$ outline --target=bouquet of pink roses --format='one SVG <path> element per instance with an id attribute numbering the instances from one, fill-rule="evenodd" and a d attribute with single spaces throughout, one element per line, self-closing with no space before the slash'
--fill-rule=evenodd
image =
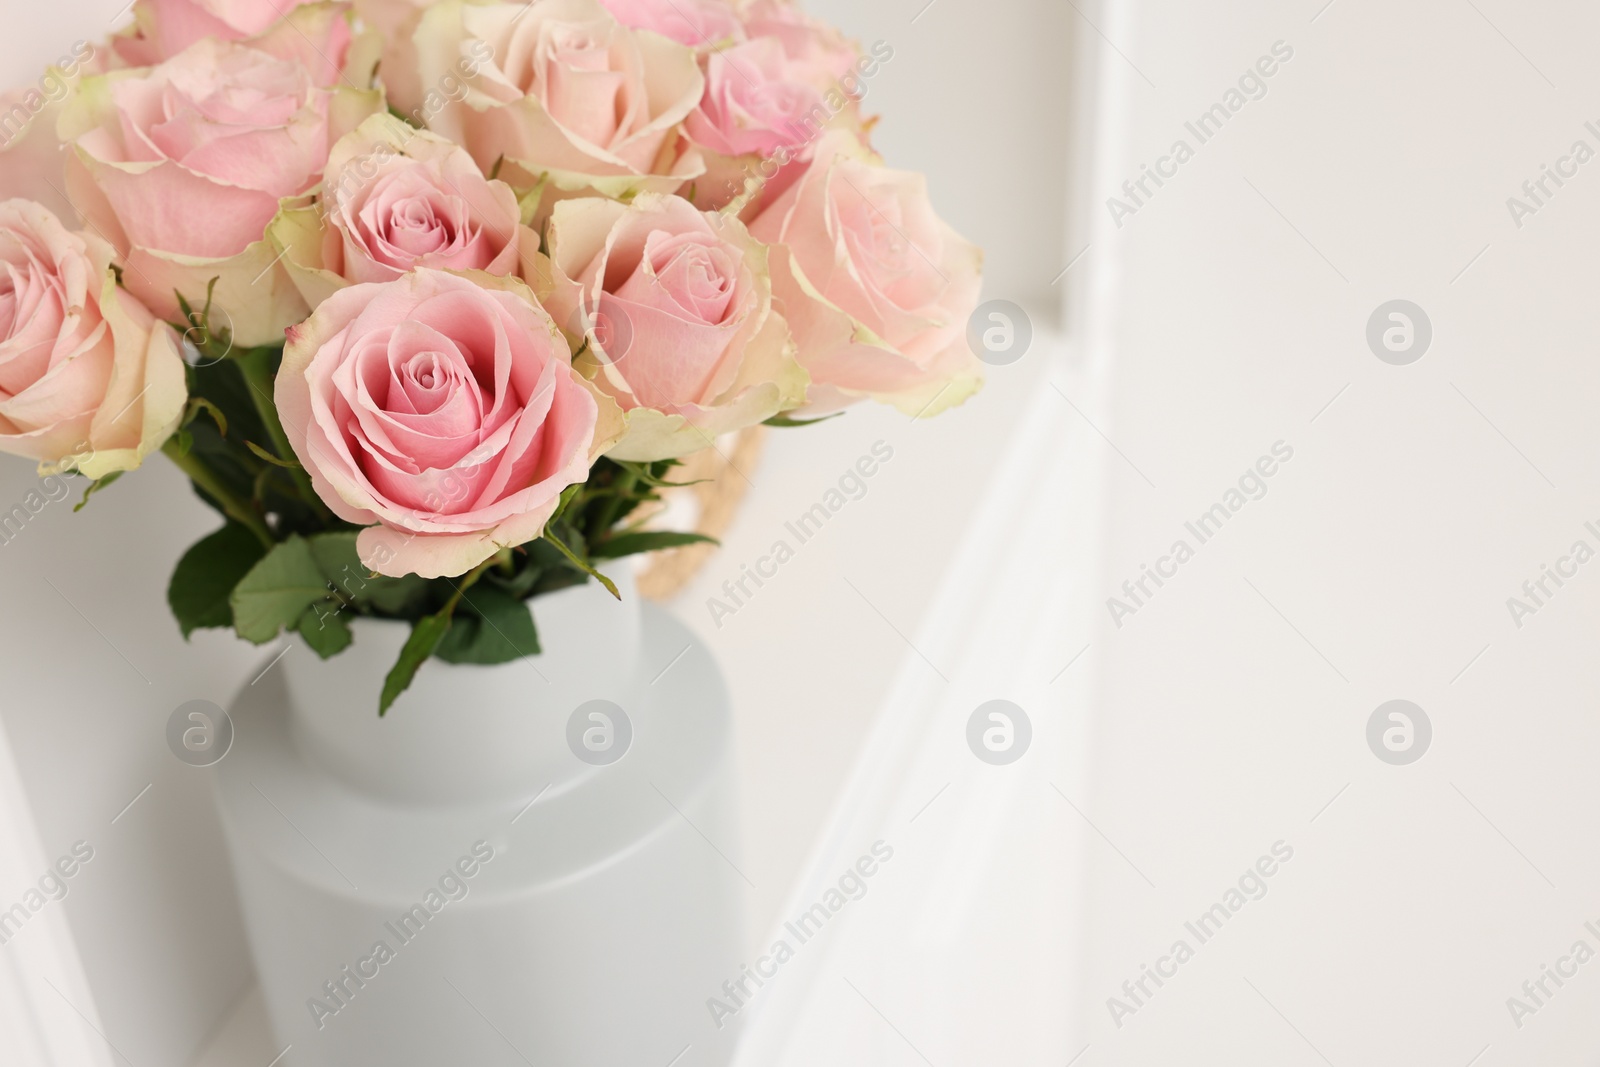
<path id="1" fill-rule="evenodd" d="M 925 417 L 966 399 L 982 382 L 964 333 L 979 292 L 980 252 L 932 214 L 921 176 L 886 169 L 871 148 L 860 98 L 892 48 L 863 49 L 780 0 L 135 0 L 133 26 L 0 102 L 0 134 L 10 144 L 58 139 L 60 153 L 0 154 L 0 178 L 40 178 L 82 219 L 76 232 L 39 202 L 0 202 L 0 448 L 87 479 L 86 498 L 158 450 L 185 472 L 225 525 L 187 550 L 172 577 L 168 601 L 183 631 L 223 626 L 258 644 L 293 630 L 323 657 L 347 647 L 355 613 L 410 621 L 412 634 L 382 690 L 384 711 L 427 658 L 493 664 L 539 651 L 528 598 L 600 576 L 598 562 L 700 539 L 641 522 L 677 460 L 756 423 L 795 425 L 867 397 Z"/>

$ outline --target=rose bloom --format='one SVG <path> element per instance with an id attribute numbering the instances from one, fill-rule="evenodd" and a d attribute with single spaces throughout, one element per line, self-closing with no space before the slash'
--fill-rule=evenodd
<path id="1" fill-rule="evenodd" d="M 173 321 L 182 317 L 175 290 L 197 308 L 204 305 L 208 282 L 219 277 L 215 302 L 231 312 L 232 322 L 214 322 L 242 345 L 270 344 L 309 310 L 283 271 L 272 263 L 277 251 L 262 237 L 282 198 L 305 192 L 316 183 L 340 124 L 357 121 L 379 106 L 376 94 L 318 88 L 305 67 L 251 48 L 206 39 L 151 70 L 118 71 L 85 80 L 62 112 L 61 133 L 74 145 L 67 164 L 68 190 L 92 227 L 113 242 L 125 260 L 124 284 L 159 316 Z"/>
<path id="2" fill-rule="evenodd" d="M 793 168 L 804 155 L 806 146 L 833 122 L 859 127 L 859 110 L 852 99 L 835 92 L 839 106 L 831 106 L 810 82 L 810 73 L 788 57 L 779 41 L 771 37 L 755 39 L 702 57 L 707 85 L 702 100 L 683 125 L 687 140 L 701 152 L 707 172 L 695 182 L 694 203 L 704 209 L 722 209 L 745 191 L 749 181 L 769 181 L 784 167 Z"/>
<path id="3" fill-rule="evenodd" d="M 706 56 L 706 89 L 701 102 L 686 120 L 685 129 L 690 139 L 704 148 L 728 156 L 769 152 L 807 139 L 803 124 L 809 115 L 822 108 L 822 94 L 809 86 L 791 63 L 777 39 L 757 39 Z"/>
<path id="4" fill-rule="evenodd" d="M 758 3 L 747 9 L 749 42 L 701 55 L 707 84 L 701 103 L 685 123 L 686 138 L 704 157 L 705 174 L 695 183 L 693 197 L 698 207 L 721 210 L 738 197 L 751 197 L 770 184 L 781 190 L 795 179 L 811 156 L 815 142 L 830 129 L 848 130 L 865 143 L 871 124 L 863 116 L 861 103 L 878 68 L 893 57 L 893 48 L 881 40 L 866 54 L 832 28 L 812 22 L 789 5 Z"/>
<path id="5" fill-rule="evenodd" d="M 617 198 L 643 190 L 671 191 L 700 172 L 697 158 L 676 153 L 676 128 L 700 100 L 704 82 L 692 50 L 654 33 L 633 31 L 619 24 L 596 0 L 544 0 L 532 5 L 521 2 L 474 3 L 446 0 L 426 11 L 412 39 L 416 77 L 401 79 L 391 92 L 402 111 L 413 111 L 415 87 L 454 83 L 462 55 L 490 56 L 455 94 L 436 98 L 437 108 L 423 108 L 429 127 L 466 147 L 486 173 L 500 164 L 499 176 L 519 188 L 531 187 L 545 173 L 560 190 L 596 190 Z M 385 70 L 406 66 L 404 55 L 385 58 Z"/>
<path id="6" fill-rule="evenodd" d="M 116 286 L 111 247 L 95 236 L 70 234 L 50 211 L 31 201 L 11 200 L 0 203 L 0 419 L 0 450 L 35 459 L 46 471 L 77 470 L 92 478 L 137 467 L 148 452 L 160 446 L 176 428 L 187 400 L 184 369 L 175 330 L 156 320 L 136 299 Z"/>
<path id="7" fill-rule="evenodd" d="M 788 0 L 755 0 L 743 10 L 744 31 L 749 38 L 770 38 L 780 42 L 791 61 L 807 72 L 814 87 L 824 92 L 844 82 L 845 92 L 852 92 L 848 80 L 859 59 L 859 49 L 835 27 L 811 18 Z"/>
<path id="8" fill-rule="evenodd" d="M 283 211 L 269 233 L 280 248 L 289 250 L 283 261 L 310 306 L 317 307 L 328 295 L 347 284 L 392 280 L 418 267 L 460 270 L 482 270 L 499 275 L 516 274 L 523 240 L 536 250 L 538 237 L 522 225 L 518 198 L 506 183 L 485 179 L 469 155 L 457 145 L 386 114 L 376 114 L 338 142 L 331 151 L 318 199 L 308 206 Z"/>
<path id="9" fill-rule="evenodd" d="M 643 193 L 628 205 L 595 197 L 564 201 L 555 206 L 547 234 L 549 258 L 534 257 L 536 289 L 576 346 L 584 344 L 577 366 L 627 412 L 627 434 L 609 454 L 616 459 L 644 461 L 678 457 L 709 446 L 717 434 L 747 427 L 802 403 L 807 379 L 794 360 L 787 327 L 772 308 L 766 251 L 737 220 L 701 212 L 679 197 Z"/>
<path id="10" fill-rule="evenodd" d="M 130 31 L 113 38 L 112 46 L 127 66 L 151 66 L 171 58 L 201 40 L 246 41 L 281 58 L 297 60 L 313 71 L 319 85 L 331 85 L 337 78 L 352 37 L 345 4 L 312 0 L 136 0 L 133 6 L 135 22 Z"/>
<path id="11" fill-rule="evenodd" d="M 725 41 L 743 39 L 743 29 L 732 4 L 724 0 L 600 0 L 620 24 L 630 28 L 651 31 L 695 49 L 708 49 Z"/>
<path id="12" fill-rule="evenodd" d="M 811 376 L 810 406 L 817 410 L 836 408 L 867 396 L 892 404 L 910 415 L 933 415 L 962 401 L 982 387 L 981 365 L 965 343 L 965 325 L 978 303 L 982 252 L 933 214 L 922 175 L 883 168 L 850 134 L 830 133 L 821 141 L 805 171 L 785 189 L 759 204 L 749 232 L 772 247 L 773 288 L 798 345 L 798 359 Z"/>
<path id="13" fill-rule="evenodd" d="M 425 268 L 392 282 L 360 284 L 334 294 L 302 325 L 292 328 L 275 385 L 276 402 L 293 449 L 323 500 L 342 519 L 365 526 L 356 543 L 363 563 L 384 575 L 457 576 L 504 548 L 539 538 L 565 487 L 585 480 L 593 459 L 621 430 L 616 405 L 595 393 L 573 372 L 568 344 L 522 282 L 474 272 L 469 277 Z"/>

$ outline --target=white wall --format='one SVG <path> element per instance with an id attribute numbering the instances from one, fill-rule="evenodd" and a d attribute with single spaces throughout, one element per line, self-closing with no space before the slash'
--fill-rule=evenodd
<path id="1" fill-rule="evenodd" d="M 1600 976 L 1588 966 L 1518 1028 L 1506 1001 L 1573 945 L 1600 911 L 1595 637 L 1600 630 L 1600 580 L 1588 566 L 1519 629 L 1505 602 L 1580 537 L 1600 509 L 1595 233 L 1600 231 L 1600 178 L 1591 162 L 1519 230 L 1505 205 L 1523 181 L 1585 138 L 1600 84 L 1587 50 L 1600 28 L 1591 4 L 1343 0 L 1296 3 L 1116 0 L 1100 9 L 1102 29 L 1155 86 L 1108 49 L 1097 103 L 1103 122 L 1082 306 L 1090 357 L 1111 367 L 1115 388 L 1101 427 L 1131 463 L 1102 446 L 1112 477 L 1098 624 L 1082 635 L 1101 677 L 1093 707 L 1097 743 L 1085 812 L 1150 881 L 1102 844 L 1082 913 L 1090 936 L 1080 1003 L 1090 1063 L 1576 1064 L 1590 1062 L 1600 1036 Z M 1105 204 L 1278 39 L 1294 47 L 1293 60 L 1120 229 Z M 1102 602 L 1159 556 L 1278 439 L 1295 448 L 1265 497 L 1248 504 L 1119 629 Z M 1369 715 L 1390 698 L 1415 700 L 1433 720 L 1432 748 L 1410 767 L 1381 763 L 1364 738 Z M 1432 348 L 1409 367 L 1381 363 L 1364 338 L 1370 313 L 1394 297 L 1418 302 L 1433 320 Z M 1262 900 L 1247 905 L 1205 946 L 1184 930 L 1280 838 L 1296 849 Z M 1118 1027 L 1106 1001 L 1185 936 L 1198 953 Z"/>

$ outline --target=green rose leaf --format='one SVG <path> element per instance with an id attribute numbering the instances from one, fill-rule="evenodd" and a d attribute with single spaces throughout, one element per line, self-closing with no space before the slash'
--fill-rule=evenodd
<path id="1" fill-rule="evenodd" d="M 231 626 L 235 620 L 229 599 L 235 587 L 264 556 L 265 550 L 259 539 L 242 525 L 230 522 L 188 548 L 175 569 L 168 587 L 168 602 L 185 638 L 189 637 L 195 629 Z"/>
<path id="2" fill-rule="evenodd" d="M 701 534 L 669 531 L 642 531 L 614 535 L 594 543 L 590 549 L 590 557 L 596 559 L 617 558 L 634 554 L 700 543 L 718 544 L 715 539 Z"/>
<path id="3" fill-rule="evenodd" d="M 431 656 L 453 624 L 449 612 L 422 617 L 414 623 L 412 631 L 401 651 L 396 663 L 386 677 L 380 697 L 379 716 L 383 716 L 398 697 L 409 687 L 421 665 Z"/>
<path id="4" fill-rule="evenodd" d="M 351 644 L 353 637 L 346 613 L 336 601 L 326 600 L 312 605 L 302 614 L 295 627 L 305 641 L 321 658 L 326 659 L 342 651 Z"/>
<path id="5" fill-rule="evenodd" d="M 403 617 L 416 614 L 430 592 L 430 582 L 413 574 L 398 578 L 377 575 L 360 561 L 356 546 L 358 531 L 335 531 L 316 535 L 309 539 L 313 556 L 324 576 L 344 598 L 362 607 L 382 615 Z"/>
<path id="6" fill-rule="evenodd" d="M 235 630 L 245 639 L 259 645 L 270 641 L 286 628 L 294 628 L 309 607 L 330 595 L 328 583 L 317 563 L 309 543 L 296 534 L 274 546 L 243 578 L 232 591 L 231 602 Z"/>
<path id="7" fill-rule="evenodd" d="M 539 654 L 540 650 L 536 628 L 528 604 L 503 588 L 491 583 L 479 583 L 464 593 L 454 623 L 438 646 L 435 655 L 448 662 L 490 665 L 507 662 L 526 656 Z"/>

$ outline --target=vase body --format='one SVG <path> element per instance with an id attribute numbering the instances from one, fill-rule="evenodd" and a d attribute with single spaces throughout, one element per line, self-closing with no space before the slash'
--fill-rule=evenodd
<path id="1" fill-rule="evenodd" d="M 743 878 L 735 865 L 728 706 L 723 682 L 711 657 L 680 623 L 625 590 L 620 604 L 593 583 L 533 601 L 543 654 L 490 668 L 429 661 L 382 721 L 376 711 L 379 688 L 407 633 L 403 624 L 357 619 L 351 649 L 327 662 L 297 645 L 234 701 L 234 747 L 216 767 L 219 799 L 257 971 L 286 1067 L 661 1063 L 723 1065 L 731 1055 L 734 1027 L 717 1028 L 705 1005 L 741 968 Z"/>

